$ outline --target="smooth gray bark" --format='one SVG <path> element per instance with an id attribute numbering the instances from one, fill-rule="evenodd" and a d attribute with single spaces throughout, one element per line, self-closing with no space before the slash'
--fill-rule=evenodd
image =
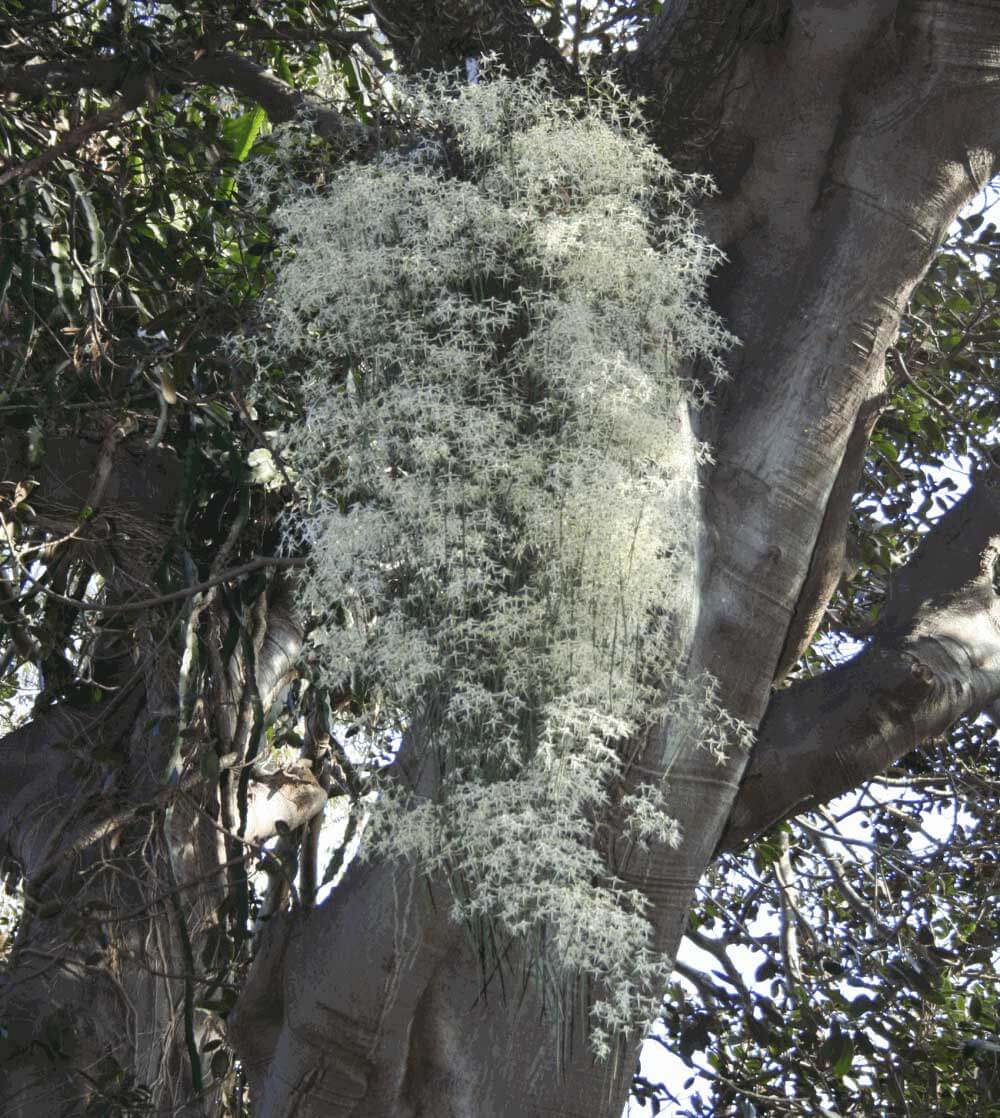
<path id="1" fill-rule="evenodd" d="M 937 524 L 908 564 L 892 580 L 886 607 L 866 648 L 844 665 L 779 691 L 772 699 L 723 838 L 723 848 L 732 849 L 784 819 L 825 802 L 875 776 L 919 744 L 942 734 L 958 719 L 990 707 L 1000 699 L 1000 595 L 997 590 L 1000 555 L 1000 469 L 993 465 L 976 476 L 972 489 Z"/>

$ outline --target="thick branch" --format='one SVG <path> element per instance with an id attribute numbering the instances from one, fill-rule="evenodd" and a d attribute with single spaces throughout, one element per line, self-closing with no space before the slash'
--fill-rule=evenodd
<path id="1" fill-rule="evenodd" d="M 720 846 L 731 850 L 782 820 L 824 802 L 864 782 L 921 743 L 945 732 L 958 718 L 978 712 L 1000 696 L 1000 599 L 995 588 L 995 573 L 1000 551 L 1000 469 L 992 466 L 979 474 L 971 491 L 939 521 L 911 561 L 890 587 L 890 603 L 872 644 L 847 664 L 775 694 L 761 728 L 760 736 Z"/>
<path id="2" fill-rule="evenodd" d="M 369 137 L 371 130 L 340 113 L 325 100 L 291 86 L 267 68 L 233 51 L 195 49 L 190 56 L 175 55 L 140 71 L 126 59 L 91 58 L 62 63 L 0 67 L 0 88 L 30 98 L 50 96 L 55 91 L 73 93 L 85 90 L 107 94 L 121 91 L 121 96 L 107 109 L 86 120 L 55 146 L 30 161 L 4 169 L 0 176 L 0 184 L 33 173 L 46 163 L 67 152 L 93 132 L 107 128 L 140 104 L 146 89 L 171 84 L 222 86 L 230 88 L 249 100 L 260 104 L 274 123 L 288 122 L 300 114 L 311 117 L 319 134 L 331 141 L 357 147 Z"/>
<path id="3" fill-rule="evenodd" d="M 346 117 L 322 99 L 296 89 L 275 75 L 272 71 L 250 59 L 232 52 L 218 51 L 204 54 L 192 61 L 171 66 L 169 80 L 182 80 L 190 83 L 223 86 L 233 89 L 248 99 L 259 103 L 273 123 L 287 122 L 300 115 L 309 116 L 314 122 L 316 129 L 325 139 L 353 146 L 360 145 L 371 135 L 368 128 Z"/>
<path id="4" fill-rule="evenodd" d="M 897 335 L 902 312 L 957 212 L 980 185 L 978 155 L 970 146 L 972 128 L 942 126 L 965 99 L 927 59 L 934 47 L 931 30 L 902 41 L 886 18 L 886 4 L 796 4 L 776 41 L 741 45 L 718 142 L 742 145 L 741 158 L 729 164 L 720 199 L 707 214 L 708 229 L 730 257 L 711 294 L 742 344 L 730 359 L 731 378 L 715 407 L 698 415 L 698 435 L 713 443 L 717 463 L 706 486 L 707 530 L 698 544 L 697 626 L 688 663 L 692 673 L 708 672 L 719 680 L 719 699 L 730 714 L 758 726 L 768 706 L 775 672 L 837 483 L 849 466 L 849 442 L 860 414 L 885 390 L 884 354 Z M 657 852 L 626 874 L 651 900 L 657 947 L 670 952 L 678 940 L 693 890 L 729 822 L 747 756 L 737 749 L 722 766 L 670 721 L 651 735 L 637 777 L 667 776 L 668 805 L 685 838 L 681 849 Z M 986 94 L 994 88 L 993 73 L 986 64 L 966 74 Z M 670 8 L 695 14 L 693 3 Z"/>
<path id="5" fill-rule="evenodd" d="M 92 57 L 84 59 L 52 63 L 44 62 L 20 66 L 14 65 L 0 66 L 0 87 L 7 95 L 14 94 L 31 98 L 50 96 L 55 92 L 72 93 L 87 89 L 108 93 L 114 92 L 120 88 L 129 70 L 129 63 L 126 59 L 103 57 Z"/>
<path id="6" fill-rule="evenodd" d="M 762 44 L 779 39 L 787 19 L 788 0 L 772 5 L 749 5 L 743 0 L 677 0 L 665 5 L 640 35 L 637 49 L 621 59 L 622 70 L 632 90 L 649 98 L 654 112 L 657 138 L 672 160 L 686 168 L 710 171 L 724 188 L 744 168 L 753 146 L 749 134 L 735 124 L 752 100 L 747 88 L 762 61 Z"/>
<path id="7" fill-rule="evenodd" d="M 327 795 L 311 772 L 307 764 L 302 762 L 273 773 L 260 773 L 252 781 L 248 808 L 246 833 L 241 837 L 248 842 L 264 841 L 281 832 L 294 830 L 313 819 L 322 809 L 327 800 Z"/>
<path id="8" fill-rule="evenodd" d="M 860 412 L 849 440 L 842 465 L 832 490 L 806 578 L 796 606 L 775 675 L 775 682 L 780 681 L 794 666 L 809 646 L 825 612 L 826 608 L 844 573 L 848 554 L 848 528 L 852 503 L 857 490 L 871 433 L 885 403 L 884 395 L 879 395 L 866 402 Z"/>

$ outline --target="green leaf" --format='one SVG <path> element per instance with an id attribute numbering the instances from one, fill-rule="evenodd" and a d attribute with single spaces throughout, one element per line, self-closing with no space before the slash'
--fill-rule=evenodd
<path id="1" fill-rule="evenodd" d="M 288 84 L 294 85 L 294 76 L 283 51 L 280 48 L 276 50 L 275 59 L 276 69 L 279 77 Z"/>
<path id="2" fill-rule="evenodd" d="M 849 1034 L 843 1034 L 841 1038 L 839 1048 L 836 1059 L 831 1070 L 835 1076 L 841 1077 L 847 1074 L 850 1070 L 852 1065 L 854 1053 L 854 1046 L 852 1038 Z"/>
<path id="3" fill-rule="evenodd" d="M 872 439 L 872 446 L 876 449 L 887 459 L 892 462 L 896 462 L 899 457 L 899 450 L 893 443 L 886 438 L 877 437 Z"/>
<path id="4" fill-rule="evenodd" d="M 245 160 L 267 118 L 265 111 L 258 106 L 249 112 L 223 122 L 222 129 L 223 136 L 229 144 L 235 159 L 241 163 Z"/>
<path id="5" fill-rule="evenodd" d="M 818 1055 L 820 1062 L 828 1066 L 834 1076 L 842 1077 L 851 1069 L 854 1053 L 854 1045 L 851 1036 L 841 1030 L 839 1024 L 835 1021 L 831 1027 L 831 1032 L 821 1046 Z"/>
<path id="6" fill-rule="evenodd" d="M 208 416 L 212 418 L 215 422 L 228 429 L 230 425 L 231 416 L 226 407 L 218 401 L 213 400 L 208 402 L 204 407 Z"/>
<path id="7" fill-rule="evenodd" d="M 768 1045 L 771 1039 L 771 1035 L 772 1031 L 766 1022 L 751 1015 L 747 1019 L 748 1030 L 756 1043 L 762 1047 Z"/>
<path id="8" fill-rule="evenodd" d="M 90 266 L 97 269 L 103 265 L 105 258 L 105 240 L 98 216 L 90 195 L 78 174 L 70 173 L 69 178 L 76 192 L 76 199 L 82 209 L 87 226 L 91 244 Z"/>
<path id="9" fill-rule="evenodd" d="M 767 958 L 757 969 L 755 973 L 755 981 L 759 983 L 764 982 L 773 977 L 777 974 L 779 969 L 775 961 L 771 958 Z"/>
<path id="10" fill-rule="evenodd" d="M 166 366 L 160 366 L 160 388 L 165 402 L 169 405 L 176 404 L 178 399 L 176 389 L 170 369 Z"/>

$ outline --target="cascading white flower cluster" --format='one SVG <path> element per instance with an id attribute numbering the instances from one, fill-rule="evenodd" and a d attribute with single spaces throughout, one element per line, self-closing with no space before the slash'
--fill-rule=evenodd
<path id="1" fill-rule="evenodd" d="M 514 934 L 544 927 L 549 972 L 596 975 L 611 994 L 593 1009 L 593 1044 L 606 1053 L 612 1032 L 633 1023 L 639 992 L 659 963 L 647 949 L 641 899 L 612 880 L 594 841 L 594 827 L 624 766 L 621 744 L 663 713 L 664 682 L 677 678 L 676 597 L 694 529 L 696 472 L 703 453 L 687 423 L 695 389 L 680 372 L 694 358 L 721 379 L 721 353 L 732 341 L 703 301 L 704 285 L 720 255 L 697 232 L 689 199 L 708 184 L 676 174 L 643 137 L 636 108 L 608 85 L 587 100 L 558 98 L 541 77 L 516 81 L 495 70 L 474 86 L 437 82 L 409 91 L 422 139 L 368 163 L 346 166 L 322 189 L 298 189 L 276 213 L 286 252 L 271 306 L 270 333 L 254 355 L 261 367 L 294 357 L 302 365 L 307 416 L 282 442 L 303 494 L 289 532 L 311 557 L 301 585 L 302 610 L 331 620 L 312 630 L 311 655 L 327 680 L 353 675 L 404 725 L 420 724 L 443 775 L 434 799 L 403 803 L 385 795 L 375 840 L 382 852 L 411 854 L 459 879 L 457 915 L 495 921 Z M 614 806 L 617 820 L 636 841 L 678 842 L 659 787 L 647 785 Z"/>

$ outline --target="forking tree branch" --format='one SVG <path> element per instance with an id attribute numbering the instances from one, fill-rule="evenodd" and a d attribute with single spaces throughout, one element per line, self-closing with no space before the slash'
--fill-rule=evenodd
<path id="1" fill-rule="evenodd" d="M 132 60 L 96 57 L 52 64 L 40 63 L 23 66 L 0 66 L 0 89 L 20 97 L 42 98 L 57 90 L 66 93 L 88 91 L 107 94 L 120 92 L 110 106 L 94 114 L 34 158 L 0 168 L 0 186 L 36 173 L 57 158 L 71 154 L 88 136 L 107 129 L 138 108 L 148 95 L 167 84 L 226 87 L 262 106 L 273 123 L 284 123 L 304 114 L 311 118 L 318 133 L 326 139 L 353 148 L 360 147 L 373 137 L 369 128 L 343 115 L 326 100 L 306 91 L 296 89 L 263 66 L 232 51 L 195 49 L 188 57 L 177 55 L 146 64 L 138 70 Z"/>
<path id="2" fill-rule="evenodd" d="M 873 777 L 915 747 L 943 733 L 960 717 L 976 714 L 1000 700 L 1000 595 L 997 591 L 997 567 L 1000 562 L 1000 467 L 991 464 L 976 475 L 971 490 L 939 520 L 908 564 L 891 582 L 888 600 L 871 644 L 849 662 L 774 694 L 719 849 L 733 850 L 786 818 L 815 807 Z"/>

